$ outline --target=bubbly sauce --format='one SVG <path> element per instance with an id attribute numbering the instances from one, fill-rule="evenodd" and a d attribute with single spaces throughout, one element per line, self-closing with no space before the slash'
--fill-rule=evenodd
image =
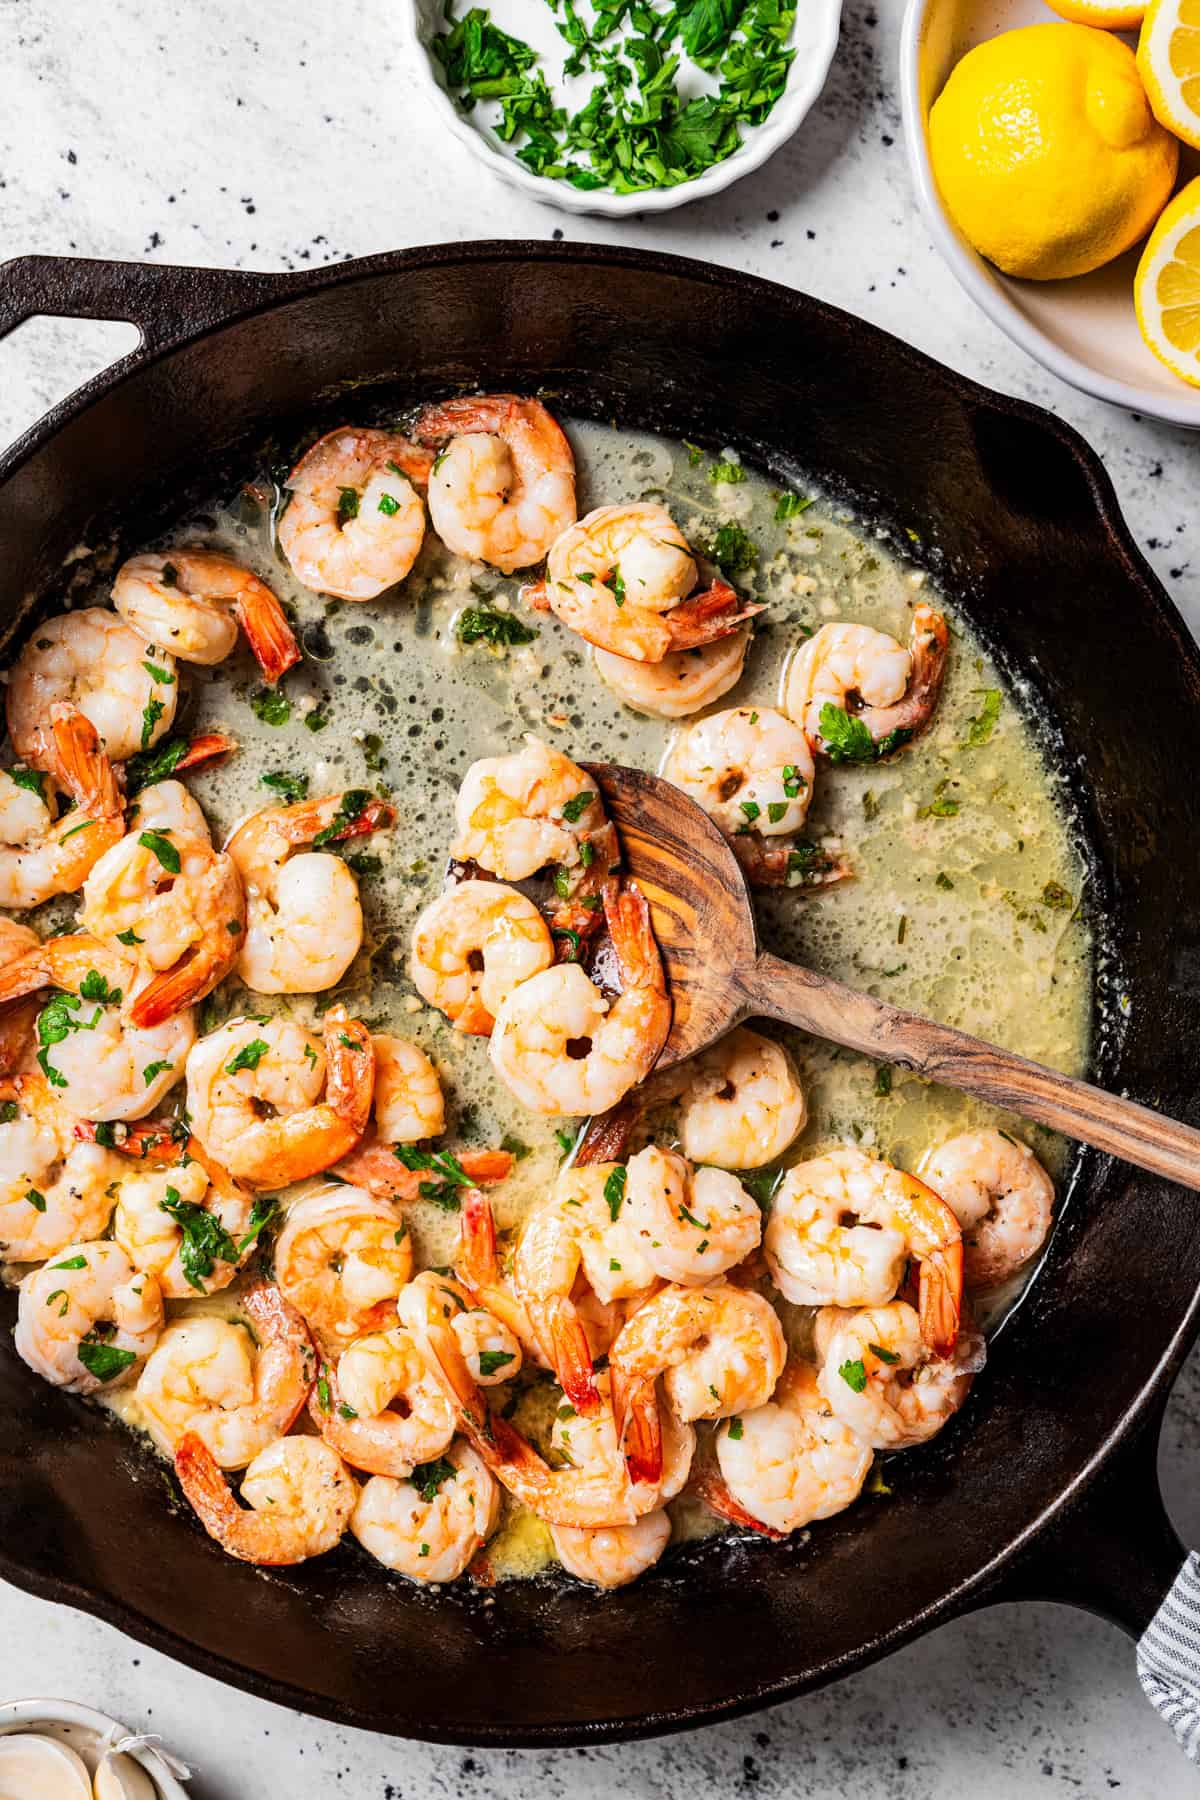
<path id="1" fill-rule="evenodd" d="M 748 467 L 741 480 L 712 479 L 726 457 L 642 435 L 581 422 L 567 426 L 580 467 L 579 511 L 623 500 L 661 498 L 692 541 L 705 545 L 723 525 L 746 532 L 758 555 L 735 579 L 764 603 L 741 682 L 710 711 L 752 702 L 777 707 L 787 660 L 807 634 L 831 619 L 864 622 L 905 640 L 918 597 L 944 606 L 952 631 L 948 673 L 933 725 L 913 746 L 883 765 L 819 766 L 807 836 L 840 847 L 854 864 L 855 879 L 819 890 L 781 890 L 758 900 L 762 937 L 769 948 L 887 999 L 980 1034 L 1074 1075 L 1088 1062 L 1094 952 L 1082 903 L 1086 872 L 1066 800 L 1021 706 L 963 616 L 847 511 L 806 492 L 804 508 L 778 519 L 780 490 Z M 462 1036 L 418 998 L 406 967 L 411 924 L 442 885 L 456 792 L 470 761 L 510 750 L 531 730 L 576 760 L 614 760 L 659 769 L 681 727 L 627 709 L 595 674 L 589 649 L 550 614 L 531 614 L 518 600 L 519 581 L 449 555 L 431 535 L 408 582 L 372 603 L 327 600 L 300 587 L 274 548 L 272 509 L 239 490 L 176 522 L 157 548 L 189 541 L 225 548 L 264 577 L 290 608 L 306 658 L 280 685 L 286 706 L 264 693 L 245 647 L 212 671 L 182 664 L 178 731 L 228 731 L 241 746 L 234 757 L 186 776 L 220 840 L 243 816 L 278 799 L 261 777 L 277 770 L 308 776 L 310 794 L 367 786 L 388 794 L 398 810 L 394 828 L 358 842 L 366 935 L 362 952 L 337 990 L 310 998 L 252 995 L 231 980 L 203 1006 L 202 1031 L 237 1013 L 286 1011 L 311 1024 L 336 997 L 378 1029 L 415 1039 L 436 1061 L 447 1095 L 449 1145 L 508 1145 L 518 1156 L 512 1177 L 494 1192 L 498 1225 L 510 1230 L 558 1173 L 567 1122 L 530 1117 L 494 1078 L 484 1040 Z M 1067 1164 L 1064 1142 L 960 1094 L 784 1030 L 807 1092 L 810 1117 L 789 1161 L 850 1142 L 911 1168 L 928 1143 L 991 1122 L 1027 1140 L 1056 1177 Z M 487 1557 L 496 1574 L 534 1573 L 551 1556 L 548 1530 L 511 1506 Z M 484 600 L 537 626 L 537 640 L 520 648 L 459 644 L 454 627 L 461 609 Z M 453 1259 L 458 1216 L 421 1201 L 407 1210 L 420 1265 Z M 544 1447 L 557 1391 L 544 1376 L 525 1385 L 516 1417 Z M 715 1529 L 713 1518 L 687 1503 L 673 1503 L 677 1536 Z M 98 558 L 95 583 L 77 580 L 73 602 L 106 604 L 110 570 Z M 121 1390 L 106 1400 L 129 1424 L 138 1424 L 136 1397 Z M 236 1289 L 189 1305 L 236 1312 Z M 807 1319 L 788 1317 L 790 1335 L 802 1342 Z M 993 1323 L 1014 1295 L 988 1301 Z"/>

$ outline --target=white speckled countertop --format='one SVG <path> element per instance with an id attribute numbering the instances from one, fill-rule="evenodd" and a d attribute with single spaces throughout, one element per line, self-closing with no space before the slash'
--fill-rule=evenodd
<path id="1" fill-rule="evenodd" d="M 454 144 L 437 137 L 400 60 L 393 7 L 381 0 L 333 11 L 299 0 L 0 0 L 0 259 L 30 250 L 288 270 L 437 239 L 559 234 L 563 220 L 488 179 Z M 431 1800 L 443 1794 L 535 1800 L 623 1791 L 685 1800 L 740 1792 L 853 1800 L 1000 1800 L 1020 1794 L 1172 1796 L 1194 1791 L 1194 1776 L 1139 1693 L 1131 1647 L 1105 1623 L 1049 1606 L 1003 1607 L 954 1624 L 840 1686 L 758 1717 L 656 1744 L 556 1753 L 476 1753 L 401 1743 L 316 1722 L 217 1686 L 80 1615 L 0 1589 L 0 1697 L 53 1693 L 85 1700 L 164 1738 L 196 1764 L 199 1800 L 256 1800 L 269 1794 L 371 1800 Z M 720 198 L 645 224 L 578 220 L 568 235 L 679 251 L 769 275 L 852 309 L 989 384 L 1048 406 L 1079 427 L 1105 460 L 1140 545 L 1194 628 L 1200 629 L 1200 514 L 1196 508 L 1198 441 L 1084 400 L 1025 359 L 963 297 L 933 251 L 909 195 L 894 77 L 901 0 L 848 0 L 843 40 L 825 96 L 799 136 L 765 168 Z M 129 327 L 34 321 L 0 347 L 0 442 L 133 341 Z M 1164 1490 L 1181 1536 L 1200 1542 L 1200 1357 L 1179 1378 L 1161 1450 Z"/>

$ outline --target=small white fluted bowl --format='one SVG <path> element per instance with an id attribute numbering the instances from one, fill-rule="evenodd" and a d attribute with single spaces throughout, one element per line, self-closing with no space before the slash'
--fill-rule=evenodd
<path id="1" fill-rule="evenodd" d="M 765 162 L 799 127 L 822 91 L 838 43 L 842 0 L 801 0 L 791 43 L 798 53 L 790 66 L 786 88 L 762 125 L 741 127 L 743 142 L 737 151 L 690 181 L 675 187 L 625 194 L 602 190 L 583 191 L 564 181 L 534 174 L 515 158 L 514 148 L 504 145 L 487 126 L 462 113 L 444 86 L 441 67 L 429 47 L 443 20 L 444 0 L 400 0 L 399 20 L 409 58 L 436 119 L 477 158 L 504 181 L 547 204 L 575 214 L 599 214 L 611 217 L 663 212 L 719 193 Z M 494 0 L 488 10 L 496 24 L 534 44 L 561 44 L 548 6 L 531 7 L 528 0 Z"/>
<path id="2" fill-rule="evenodd" d="M 0 1735 L 16 1731 L 41 1732 L 59 1737 L 80 1755 L 91 1772 L 97 1761 L 95 1750 L 96 1742 L 107 1742 L 114 1731 L 118 1740 L 128 1735 L 127 1728 L 103 1713 L 75 1702 L 49 1698 L 34 1698 L 0 1703 Z M 162 1800 L 190 1800 L 185 1788 L 167 1769 L 151 1747 L 128 1752 L 150 1778 Z"/>

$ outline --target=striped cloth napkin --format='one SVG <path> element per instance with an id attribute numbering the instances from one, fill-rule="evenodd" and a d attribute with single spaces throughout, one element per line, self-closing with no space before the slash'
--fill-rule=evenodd
<path id="1" fill-rule="evenodd" d="M 1138 1675 L 1147 1698 L 1171 1729 L 1185 1753 L 1194 1762 L 1200 1761 L 1200 1555 L 1189 1554 L 1180 1572 L 1141 1639 L 1137 1651 Z"/>

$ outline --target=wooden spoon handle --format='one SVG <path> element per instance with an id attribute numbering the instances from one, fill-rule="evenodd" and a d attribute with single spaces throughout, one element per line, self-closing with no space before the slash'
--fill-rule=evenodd
<path id="1" fill-rule="evenodd" d="M 1135 1103 L 1069 1077 L 952 1028 L 922 1018 L 776 957 L 762 954 L 754 968 L 740 977 L 748 1012 L 771 1016 L 881 1061 L 909 1067 L 930 1080 L 960 1088 L 992 1104 L 1041 1123 L 1189 1188 L 1200 1189 L 1200 1132 Z"/>

